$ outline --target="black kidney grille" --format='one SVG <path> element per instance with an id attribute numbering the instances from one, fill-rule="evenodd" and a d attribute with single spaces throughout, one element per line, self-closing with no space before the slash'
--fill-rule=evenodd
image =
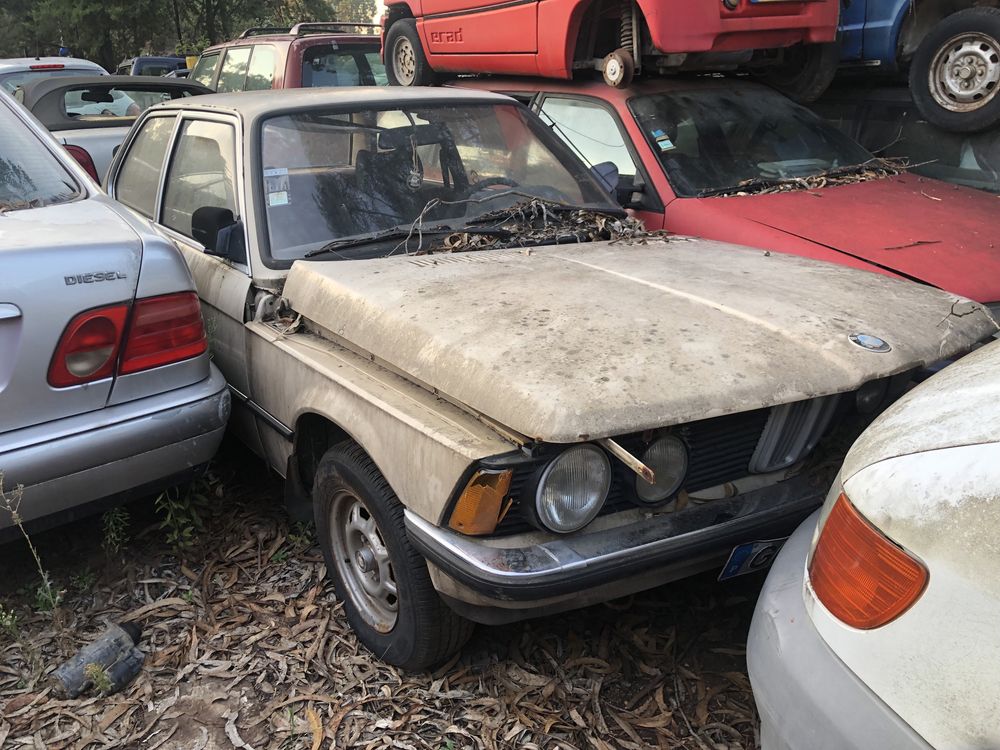
<path id="1" fill-rule="evenodd" d="M 689 455 L 689 468 L 684 489 L 694 492 L 748 476 L 749 464 L 768 418 L 768 408 L 754 411 L 714 418 L 688 424 L 673 431 L 687 444 Z M 508 496 L 513 502 L 510 510 L 497 529 L 496 534 L 505 535 L 525 532 L 534 528 L 522 510 L 522 504 L 534 502 L 530 494 L 537 474 L 549 460 L 548 456 L 516 466 Z M 619 461 L 612 457 L 613 477 L 609 496 L 599 515 L 605 515 L 633 507 L 635 475 Z M 629 451 L 641 456 L 645 445 L 640 434 L 615 439 Z"/>

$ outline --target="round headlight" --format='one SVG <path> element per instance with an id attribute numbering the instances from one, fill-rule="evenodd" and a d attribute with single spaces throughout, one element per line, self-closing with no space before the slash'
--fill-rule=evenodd
<path id="1" fill-rule="evenodd" d="M 642 503 L 652 504 L 663 502 L 673 496 L 680 488 L 685 478 L 688 466 L 688 455 L 684 443 L 676 436 L 666 435 L 653 442 L 643 455 L 642 462 L 655 472 L 655 484 L 650 484 L 638 476 L 635 485 L 637 496 Z"/>
<path id="2" fill-rule="evenodd" d="M 557 533 L 570 533 L 587 525 L 598 513 L 607 497 L 611 482 L 611 465 L 605 453 L 594 445 L 580 445 L 564 451 L 547 465 L 540 479 L 536 494 L 536 508 L 538 519 L 545 528 Z"/>
<path id="3" fill-rule="evenodd" d="M 869 414 L 874 412 L 884 401 L 888 391 L 888 379 L 881 379 L 868 382 L 861 386 L 856 393 L 856 405 L 857 411 L 861 414 Z"/>

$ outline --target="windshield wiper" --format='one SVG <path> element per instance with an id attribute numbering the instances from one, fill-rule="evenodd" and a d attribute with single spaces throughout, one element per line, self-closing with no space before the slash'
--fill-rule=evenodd
<path id="1" fill-rule="evenodd" d="M 837 181 L 857 182 L 897 175 L 902 170 L 902 165 L 885 159 L 876 158 L 857 164 L 834 167 L 814 174 L 790 177 L 776 177 L 772 178 L 760 177 L 750 178 L 733 185 L 702 190 L 697 194 L 699 198 L 747 192 L 752 193 L 770 189 L 787 187 L 804 189 L 822 187 L 828 180 L 830 184 L 843 184 Z"/>
<path id="2" fill-rule="evenodd" d="M 355 248 L 385 241 L 417 239 L 428 236 L 435 236 L 466 233 L 471 234 L 493 235 L 503 237 L 509 236 L 510 232 L 502 229 L 494 228 L 481 228 L 467 227 L 455 228 L 442 225 L 418 228 L 412 225 L 402 225 L 383 230 L 334 240 L 321 247 L 305 253 L 304 258 L 312 258 L 325 254 L 337 254 L 338 250 L 346 248 Z"/>

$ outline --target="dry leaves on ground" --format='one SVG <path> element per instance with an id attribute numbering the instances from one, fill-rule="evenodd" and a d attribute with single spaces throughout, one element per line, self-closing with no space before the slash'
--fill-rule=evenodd
<path id="1" fill-rule="evenodd" d="M 124 563 L 107 564 L 91 583 L 67 594 L 58 626 L 48 613 L 32 613 L 26 596 L 5 588 L 0 595 L 20 613 L 17 642 L 6 641 L 0 664 L 0 748 L 183 748 L 194 750 L 217 748 L 432 748 L 594 748 L 752 748 L 757 746 L 755 713 L 744 666 L 743 644 L 757 581 L 719 588 L 706 577 L 565 616 L 494 628 L 481 627 L 463 653 L 431 674 L 406 674 L 383 663 L 358 645 L 327 582 L 320 553 L 303 529 L 290 528 L 280 504 L 280 484 L 247 469 L 247 457 L 238 450 L 219 465 L 227 490 L 198 548 L 175 555 L 153 523 L 126 548 Z M 140 676 L 121 694 L 61 701 L 51 692 L 45 675 L 112 620 L 142 622 L 146 663 Z M 97 522 L 84 522 L 39 540 L 58 581 L 80 574 L 88 555 L 74 549 L 61 550 L 64 538 L 99 534 Z M 6 549 L 5 571 L 17 567 L 16 580 L 29 581 L 28 559 Z"/>

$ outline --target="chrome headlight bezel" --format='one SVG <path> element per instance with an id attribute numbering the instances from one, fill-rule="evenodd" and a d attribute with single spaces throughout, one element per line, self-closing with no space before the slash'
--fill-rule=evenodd
<path id="1" fill-rule="evenodd" d="M 606 501 L 610 491 L 612 480 L 612 465 L 606 453 L 598 447 L 589 443 L 574 446 L 562 451 L 546 464 L 539 477 L 535 487 L 532 507 L 534 519 L 540 527 L 547 531 L 558 534 L 567 534 L 576 532 L 588 525 L 600 512 Z M 555 504 L 558 500 L 557 487 L 551 483 L 567 480 L 559 475 L 559 470 L 568 468 L 568 462 L 585 457 L 587 461 L 592 461 L 592 467 L 596 470 L 595 483 L 587 489 L 591 497 L 573 521 L 559 520 Z M 565 489 L 562 496 L 577 494 Z M 564 515 L 569 512 L 565 507 L 561 511 Z"/>

